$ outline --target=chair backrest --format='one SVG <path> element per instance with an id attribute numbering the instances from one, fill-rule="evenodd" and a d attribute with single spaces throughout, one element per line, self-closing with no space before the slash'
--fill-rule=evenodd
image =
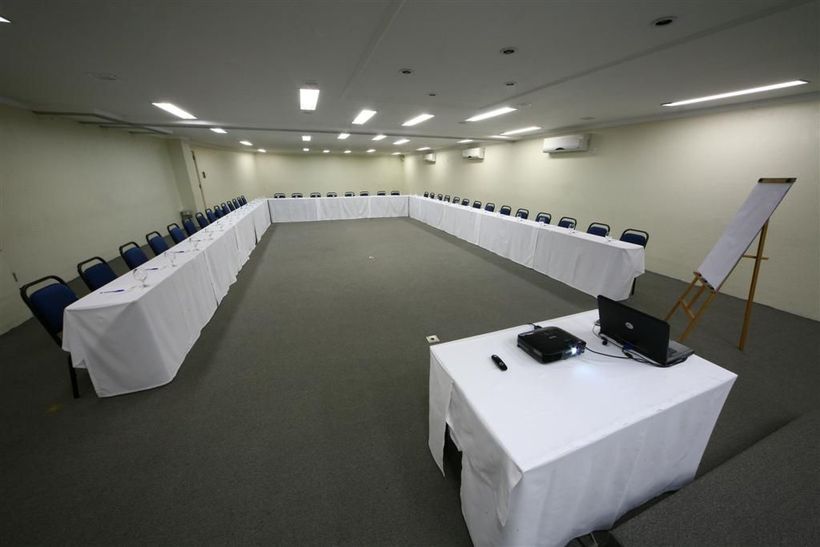
<path id="1" fill-rule="evenodd" d="M 383 196 L 387 195 L 386 191 L 384 190 L 380 190 L 378 191 L 377 192 L 377 196 Z"/>
<path id="2" fill-rule="evenodd" d="M 516 213 L 515 216 L 523 219 L 528 219 L 529 213 L 528 209 L 524 208 L 519 208 Z"/>
<path id="3" fill-rule="evenodd" d="M 286 196 L 286 194 L 282 193 L 274 193 L 274 199 L 278 199 L 285 198 Z"/>
<path id="4" fill-rule="evenodd" d="M 50 275 L 25 284 L 20 289 L 20 294 L 24 302 L 33 314 L 51 336 L 54 341 L 60 346 L 62 345 L 59 336 L 63 328 L 63 317 L 65 308 L 77 300 L 77 296 L 60 277 Z M 30 292 L 28 290 L 49 280 L 54 281 Z"/>
<path id="5" fill-rule="evenodd" d="M 319 192 L 311 192 L 310 195 L 311 198 L 317 198 L 321 197 L 321 193 Z"/>
<path id="6" fill-rule="evenodd" d="M 177 223 L 172 223 L 167 226 L 168 232 L 175 244 L 177 244 L 185 240 L 187 236 L 184 233 Z"/>
<path id="7" fill-rule="evenodd" d="M 224 215 L 220 206 L 219 205 L 215 205 L 213 209 L 213 214 L 216 219 L 218 219 L 224 216 Z"/>
<path id="8" fill-rule="evenodd" d="M 214 222 L 218 219 L 217 218 L 213 210 L 209 208 L 206 208 L 206 212 L 205 213 L 209 222 Z"/>
<path id="9" fill-rule="evenodd" d="M 448 204 L 451 200 L 451 196 L 449 195 L 445 195 L 443 199 L 444 202 L 448 202 Z"/>
<path id="10" fill-rule="evenodd" d="M 359 194 L 361 196 L 369 196 L 369 191 L 360 191 Z"/>
<path id="11" fill-rule="evenodd" d="M 429 192 L 425 191 L 424 193 L 423 191 L 423 197 L 429 197 Z"/>
<path id="12" fill-rule="evenodd" d="M 453 196 L 452 201 L 453 204 L 460 204 L 461 199 L 457 196 Z"/>
<path id="13" fill-rule="evenodd" d="M 347 191 L 345 192 L 344 193 L 344 197 L 354 197 L 355 195 L 356 194 L 352 191 Z"/>
<path id="14" fill-rule="evenodd" d="M 466 197 L 462 199 L 461 204 L 465 206 L 467 206 L 471 203 L 470 202 L 469 198 Z"/>
<path id="15" fill-rule="evenodd" d="M 621 235 L 620 240 L 623 241 L 639 245 L 646 247 L 648 242 L 649 236 L 648 232 L 639 229 L 627 228 Z"/>
<path id="16" fill-rule="evenodd" d="M 302 198 L 303 196 L 303 194 L 298 192 L 295 192 L 291 194 L 291 198 Z"/>
<path id="17" fill-rule="evenodd" d="M 559 219 L 558 226 L 565 228 L 572 228 L 574 229 L 577 224 L 577 220 L 572 217 L 566 217 L 566 216 Z"/>
<path id="18" fill-rule="evenodd" d="M 546 212 L 539 212 L 536 216 L 535 220 L 536 222 L 540 222 L 546 224 L 550 224 L 551 220 L 551 214 Z"/>
<path id="19" fill-rule="evenodd" d="M 610 226 L 608 224 L 596 222 L 593 222 L 588 226 L 587 233 L 603 237 L 609 234 L 610 230 Z"/>
<path id="20" fill-rule="evenodd" d="M 209 220 L 207 219 L 203 213 L 199 212 L 198 211 L 195 215 L 196 220 L 200 227 L 200 228 L 204 228 L 210 224 Z"/>
<path id="21" fill-rule="evenodd" d="M 243 195 L 242 195 L 238 198 L 241 205 L 246 205 L 248 202 L 245 196 Z"/>
<path id="22" fill-rule="evenodd" d="M 77 270 L 80 277 L 89 289 L 89 290 L 94 291 L 102 287 L 117 278 L 116 274 L 107 262 L 100 257 L 96 256 L 81 262 L 77 266 Z M 84 266 L 93 263 L 94 264 L 87 267 Z"/>
<path id="23" fill-rule="evenodd" d="M 511 207 L 508 205 L 502 205 L 499 210 L 500 215 L 505 215 L 509 216 L 511 213 Z"/>
<path id="24" fill-rule="evenodd" d="M 169 249 L 167 243 L 160 233 L 156 231 L 152 231 L 146 235 L 146 240 L 148 244 L 156 256 L 161 254 Z"/>
<path id="25" fill-rule="evenodd" d="M 481 209 L 482 203 L 481 201 L 477 200 L 475 200 L 472 205 L 472 207 L 477 209 Z"/>
<path id="26" fill-rule="evenodd" d="M 443 194 L 439 193 L 436 195 L 436 199 L 440 201 L 443 201 Z"/>
<path id="27" fill-rule="evenodd" d="M 132 270 L 137 267 L 148 261 L 147 257 L 140 247 L 135 242 L 131 241 L 119 247 L 119 252 L 129 269 Z"/>
<path id="28" fill-rule="evenodd" d="M 234 198 L 231 200 L 234 205 L 235 209 L 239 209 L 241 206 L 238 199 L 236 198 Z"/>
<path id="29" fill-rule="evenodd" d="M 492 202 L 487 202 L 484 207 L 484 210 L 490 212 L 494 212 L 495 210 L 495 204 Z"/>
<path id="30" fill-rule="evenodd" d="M 183 226 L 187 234 L 190 236 L 196 233 L 197 229 L 192 220 L 188 218 L 184 219 L 183 220 Z"/>
<path id="31" fill-rule="evenodd" d="M 223 214 L 224 215 L 222 216 L 227 215 L 232 211 L 224 202 L 221 206 Z"/>
<path id="32" fill-rule="evenodd" d="M 329 197 L 337 197 L 337 193 L 335 192 L 327 192 L 326 196 Z"/>
<path id="33" fill-rule="evenodd" d="M 228 206 L 229 211 L 233 211 L 235 209 L 231 201 L 229 200 L 225 203 L 227 203 L 227 208 Z M 225 205 L 226 204 L 223 204 L 223 208 Z"/>
<path id="34" fill-rule="evenodd" d="M 396 190 L 392 190 L 390 193 L 390 195 L 396 196 L 400 195 L 400 191 Z"/>

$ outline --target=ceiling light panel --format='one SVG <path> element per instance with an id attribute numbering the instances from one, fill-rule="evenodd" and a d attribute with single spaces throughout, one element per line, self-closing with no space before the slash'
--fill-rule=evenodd
<path id="1" fill-rule="evenodd" d="M 404 122 L 402 126 L 408 127 L 417 125 L 434 117 L 435 116 L 431 114 L 424 113 L 419 115 Z"/>
<path id="2" fill-rule="evenodd" d="M 364 109 L 356 116 L 352 122 L 355 125 L 363 125 L 373 117 L 377 112 L 373 110 Z"/>
<path id="3" fill-rule="evenodd" d="M 251 146 L 253 145 L 252 142 L 245 140 L 239 141 L 240 143 L 245 146 Z"/>
<path id="4" fill-rule="evenodd" d="M 393 143 L 395 145 L 401 145 L 410 142 L 410 140 L 405 138 L 403 138 L 398 140 Z"/>
<path id="5" fill-rule="evenodd" d="M 385 137 L 386 139 L 386 135 L 382 134 L 380 134 L 375 136 L 371 139 L 374 141 L 379 141 L 384 139 Z"/>
<path id="6" fill-rule="evenodd" d="M 317 108 L 320 90 L 313 88 L 300 88 L 300 109 L 303 111 L 313 111 Z"/>
<path id="7" fill-rule="evenodd" d="M 505 114 L 516 111 L 516 108 L 510 107 L 505 106 L 489 111 L 475 115 L 465 121 L 471 122 L 475 122 L 484 120 Z"/>
<path id="8" fill-rule="evenodd" d="M 345 132 L 338 134 L 338 139 L 340 140 L 344 140 L 348 138 L 351 135 L 348 133 L 343 133 Z"/>
<path id="9" fill-rule="evenodd" d="M 463 139 L 458 141 L 456 142 L 460 144 L 475 142 L 474 141 L 473 139 Z"/>
<path id="10" fill-rule="evenodd" d="M 5 18 L 0 16 L 0 23 L 10 23 L 11 21 Z"/>
<path id="11" fill-rule="evenodd" d="M 369 153 L 372 153 L 376 151 L 377 150 L 370 148 L 372 149 L 369 149 L 365 152 Z"/>
<path id="12" fill-rule="evenodd" d="M 427 146 L 423 147 L 417 148 L 417 151 L 423 151 L 430 150 L 431 148 Z"/>
<path id="13" fill-rule="evenodd" d="M 154 106 L 182 119 L 189 120 L 194 120 L 198 118 L 186 111 L 171 103 L 165 102 L 156 102 L 151 104 L 155 105 Z"/>
<path id="14" fill-rule="evenodd" d="M 660 106 L 667 106 L 667 107 L 688 105 L 703 102 L 728 98 L 745 95 L 776 90 L 807 84 L 808 82 L 804 80 L 794 80 L 792 81 L 784 82 L 758 87 L 734 91 L 713 95 L 690 99 L 667 103 L 664 103 Z"/>
<path id="15" fill-rule="evenodd" d="M 530 126 L 527 127 L 506 131 L 500 134 L 502 136 L 508 136 L 520 134 L 537 131 L 543 129 L 539 126 Z"/>
<path id="16" fill-rule="evenodd" d="M 215 133 L 221 134 L 225 134 L 228 132 L 222 128 L 216 127 L 212 128 L 210 128 L 211 131 Z"/>
<path id="17" fill-rule="evenodd" d="M 309 142 L 312 140 L 312 136 L 310 135 L 303 135 L 302 134 L 301 139 L 303 142 Z"/>

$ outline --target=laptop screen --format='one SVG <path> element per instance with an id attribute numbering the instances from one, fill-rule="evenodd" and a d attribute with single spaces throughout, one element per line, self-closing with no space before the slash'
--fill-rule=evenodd
<path id="1" fill-rule="evenodd" d="M 667 357 L 670 328 L 668 323 L 652 316 L 601 295 L 598 295 L 598 304 L 600 324 L 600 334 L 609 338 L 626 349 L 631 349 L 657 363 L 663 364 L 667 363 Z"/>

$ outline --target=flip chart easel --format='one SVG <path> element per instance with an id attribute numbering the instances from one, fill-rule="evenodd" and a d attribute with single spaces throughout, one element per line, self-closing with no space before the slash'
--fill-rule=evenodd
<path id="1" fill-rule="evenodd" d="M 769 219 L 796 180 L 795 178 L 761 178 L 715 245 L 694 274 L 694 278 L 666 316 L 667 322 L 679 307 L 688 318 L 688 323 L 678 340 L 684 341 L 693 330 L 729 275 L 742 258 L 753 258 L 755 262 L 744 314 L 744 318 L 738 347 L 743 351 L 747 339 L 754 297 L 762 261 L 769 259 L 763 255 Z M 755 237 L 759 237 L 756 254 L 745 254 Z M 697 305 L 705 293 L 705 298 Z"/>

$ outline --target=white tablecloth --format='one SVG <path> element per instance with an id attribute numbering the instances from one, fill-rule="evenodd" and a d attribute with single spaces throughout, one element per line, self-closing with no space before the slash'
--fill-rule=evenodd
<path id="1" fill-rule="evenodd" d="M 321 220 L 333 220 L 356 219 L 408 216 L 408 196 L 355 196 L 353 197 L 287 198 L 269 199 L 270 214 L 273 222 L 301 222 Z"/>
<path id="2" fill-rule="evenodd" d="M 462 452 L 462 512 L 475 545 L 565 545 L 571 538 L 596 530 L 609 528 L 620 515 L 662 492 L 679 488 L 693 478 L 711 433 L 736 375 L 696 356 L 672 368 L 659 368 L 629 360 L 608 358 L 588 352 L 574 358 L 543 366 L 516 347 L 516 335 L 533 327 L 526 325 L 431 347 L 429 418 L 429 448 L 441 469 L 446 424 L 450 426 L 454 441 Z M 596 310 L 541 323 L 558 326 L 586 340 L 592 350 L 614 353 L 614 348 L 603 346 L 590 330 L 598 314 Z M 502 357 L 509 368 L 502 373 L 489 358 L 494 353 Z"/>
<path id="3" fill-rule="evenodd" d="M 181 243 L 171 248 L 176 258 L 174 267 L 164 255 L 153 258 L 141 267 L 148 271 L 147 288 L 143 288 L 130 272 L 69 306 L 64 313 L 63 348 L 71 353 L 73 365 L 78 368 L 87 368 L 96 392 L 102 398 L 161 386 L 172 380 L 203 328 L 213 315 L 256 242 L 257 229 L 264 233 L 265 223 L 262 217 L 255 221 L 260 210 L 267 216 L 267 202 L 262 200 L 240 208 Z"/>

